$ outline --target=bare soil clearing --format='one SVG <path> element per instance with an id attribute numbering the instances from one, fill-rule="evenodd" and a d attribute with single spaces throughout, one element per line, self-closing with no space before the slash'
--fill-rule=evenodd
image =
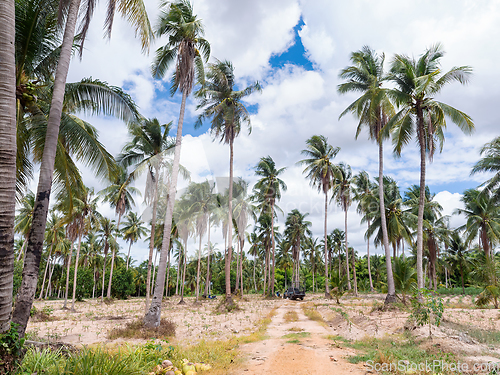
<path id="1" fill-rule="evenodd" d="M 217 300 L 206 300 L 195 305 L 194 298 L 185 298 L 186 304 L 178 306 L 179 298 L 173 297 L 163 303 L 162 318 L 168 318 L 176 324 L 176 337 L 167 339 L 171 344 L 185 346 L 204 340 L 224 340 L 237 336 L 245 336 L 255 331 L 260 320 L 276 308 L 276 313 L 267 329 L 267 339 L 239 346 L 243 363 L 232 374 L 297 374 L 366 373 L 367 368 L 361 363 L 355 365 L 348 362 L 348 357 L 360 354 L 341 342 L 326 338 L 337 336 L 354 341 L 370 338 L 398 340 L 404 340 L 405 328 L 410 312 L 400 310 L 382 311 L 378 308 L 383 304 L 384 296 L 373 294 L 358 297 L 348 296 L 343 297 L 340 306 L 332 300 L 327 300 L 320 294 L 314 295 L 308 294 L 304 301 L 289 301 L 281 299 L 265 300 L 259 295 L 250 295 L 237 302 L 241 309 L 227 314 L 216 313 Z M 444 297 L 445 307 L 442 326 L 432 328 L 432 340 L 428 339 L 429 327 L 421 327 L 411 331 L 411 335 L 419 339 L 420 348 L 431 351 L 436 350 L 453 353 L 458 359 L 472 363 L 489 362 L 500 362 L 500 311 L 492 309 L 475 309 L 470 297 Z M 30 321 L 28 327 L 31 338 L 65 343 L 79 346 L 91 344 L 142 344 L 147 340 L 133 339 L 108 340 L 107 331 L 143 317 L 144 311 L 144 299 L 133 298 L 125 301 L 116 301 L 110 305 L 102 304 L 99 299 L 76 303 L 76 313 L 61 309 L 62 301 L 35 302 L 36 309 L 41 310 L 46 306 L 53 309 L 50 321 L 40 322 Z M 320 314 L 323 322 L 312 321 L 304 315 L 303 306 L 311 307 Z M 488 341 L 478 339 L 477 331 L 497 335 L 496 339 Z"/>
<path id="2" fill-rule="evenodd" d="M 340 348 L 325 337 L 330 334 L 328 329 L 317 322 L 308 319 L 301 310 L 302 303 L 296 301 L 284 302 L 278 309 L 267 329 L 268 338 L 262 341 L 244 345 L 241 349 L 247 359 L 246 363 L 240 368 L 230 374 L 301 374 L 336 374 L 340 373 L 359 374 L 365 374 L 364 366 L 351 364 L 346 361 L 345 357 L 356 354 L 354 350 L 346 348 Z M 298 320 L 294 322 L 286 322 L 284 315 L 290 311 L 294 311 L 298 316 Z"/>

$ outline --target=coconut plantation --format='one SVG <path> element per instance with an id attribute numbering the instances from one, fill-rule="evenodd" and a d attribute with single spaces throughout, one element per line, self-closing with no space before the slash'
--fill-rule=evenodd
<path id="1" fill-rule="evenodd" d="M 500 75 L 494 63 L 500 55 L 490 42 L 499 36 L 500 3 L 491 0 L 475 4 L 462 0 L 407 5 L 401 2 L 255 1 L 168 0 L 96 1 L 4 0 L 0 8 L 0 375 L 66 374 L 155 375 L 234 374 L 497 374 L 500 362 L 500 142 L 498 106 Z"/>

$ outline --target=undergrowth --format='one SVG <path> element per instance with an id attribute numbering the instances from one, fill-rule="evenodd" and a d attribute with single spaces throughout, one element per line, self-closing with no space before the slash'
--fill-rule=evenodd
<path id="1" fill-rule="evenodd" d="M 108 332 L 108 338 L 112 340 L 118 338 L 131 338 L 148 339 L 155 338 L 162 339 L 175 336 L 175 324 L 168 319 L 162 318 L 160 324 L 157 328 L 147 328 L 144 324 L 142 320 L 136 320 L 128 323 L 123 327 L 114 328 Z"/>

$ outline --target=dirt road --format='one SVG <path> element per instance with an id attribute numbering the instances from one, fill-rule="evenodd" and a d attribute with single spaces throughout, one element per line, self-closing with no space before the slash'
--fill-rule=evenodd
<path id="1" fill-rule="evenodd" d="M 332 340 L 325 338 L 329 335 L 334 335 L 327 327 L 309 319 L 305 316 L 301 307 L 304 302 L 294 301 L 287 301 L 277 309 L 277 313 L 273 318 L 267 329 L 268 339 L 246 345 L 241 348 L 246 358 L 245 364 L 231 374 L 277 374 L 281 375 L 340 374 L 364 375 L 366 371 L 362 364 L 350 364 L 344 357 L 356 354 L 354 350 L 340 347 Z M 285 318 L 285 313 L 293 311 L 297 314 L 298 320 L 287 322 Z"/>

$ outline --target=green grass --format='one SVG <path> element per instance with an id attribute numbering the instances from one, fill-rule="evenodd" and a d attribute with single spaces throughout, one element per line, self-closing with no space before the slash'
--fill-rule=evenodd
<path id="1" fill-rule="evenodd" d="M 394 363 L 403 360 L 409 361 L 411 363 L 422 363 L 426 361 L 441 360 L 445 361 L 449 363 L 456 362 L 457 358 L 453 354 L 444 352 L 438 347 L 432 346 L 427 350 L 420 347 L 420 342 L 411 337 L 400 337 L 392 339 L 388 338 L 384 339 L 369 338 L 361 340 L 353 341 L 346 340 L 338 336 L 329 336 L 328 338 L 334 341 L 343 341 L 344 345 L 355 349 L 360 352 L 353 356 L 348 357 L 347 360 L 352 363 L 356 363 L 365 362 L 370 360 L 376 363 Z"/>
<path id="2" fill-rule="evenodd" d="M 462 289 L 461 287 L 459 288 L 438 288 L 437 290 L 438 294 L 447 295 L 462 295 Z M 466 288 L 465 289 L 465 295 L 474 295 L 474 296 L 480 293 L 483 289 L 484 288 L 476 287 L 468 287 Z"/>
<path id="3" fill-rule="evenodd" d="M 500 331 L 493 330 L 486 330 L 466 325 L 464 325 L 449 321 L 443 322 L 444 326 L 451 328 L 460 332 L 467 332 L 468 336 L 481 343 L 489 345 L 500 345 Z"/>
<path id="4" fill-rule="evenodd" d="M 297 333 L 293 333 L 287 334 L 281 337 L 284 338 L 300 338 L 309 337 L 311 334 L 308 332 L 299 332 Z"/>
<path id="5" fill-rule="evenodd" d="M 300 342 L 300 340 L 296 339 L 293 339 L 286 341 L 286 343 L 297 344 L 301 343 Z"/>

